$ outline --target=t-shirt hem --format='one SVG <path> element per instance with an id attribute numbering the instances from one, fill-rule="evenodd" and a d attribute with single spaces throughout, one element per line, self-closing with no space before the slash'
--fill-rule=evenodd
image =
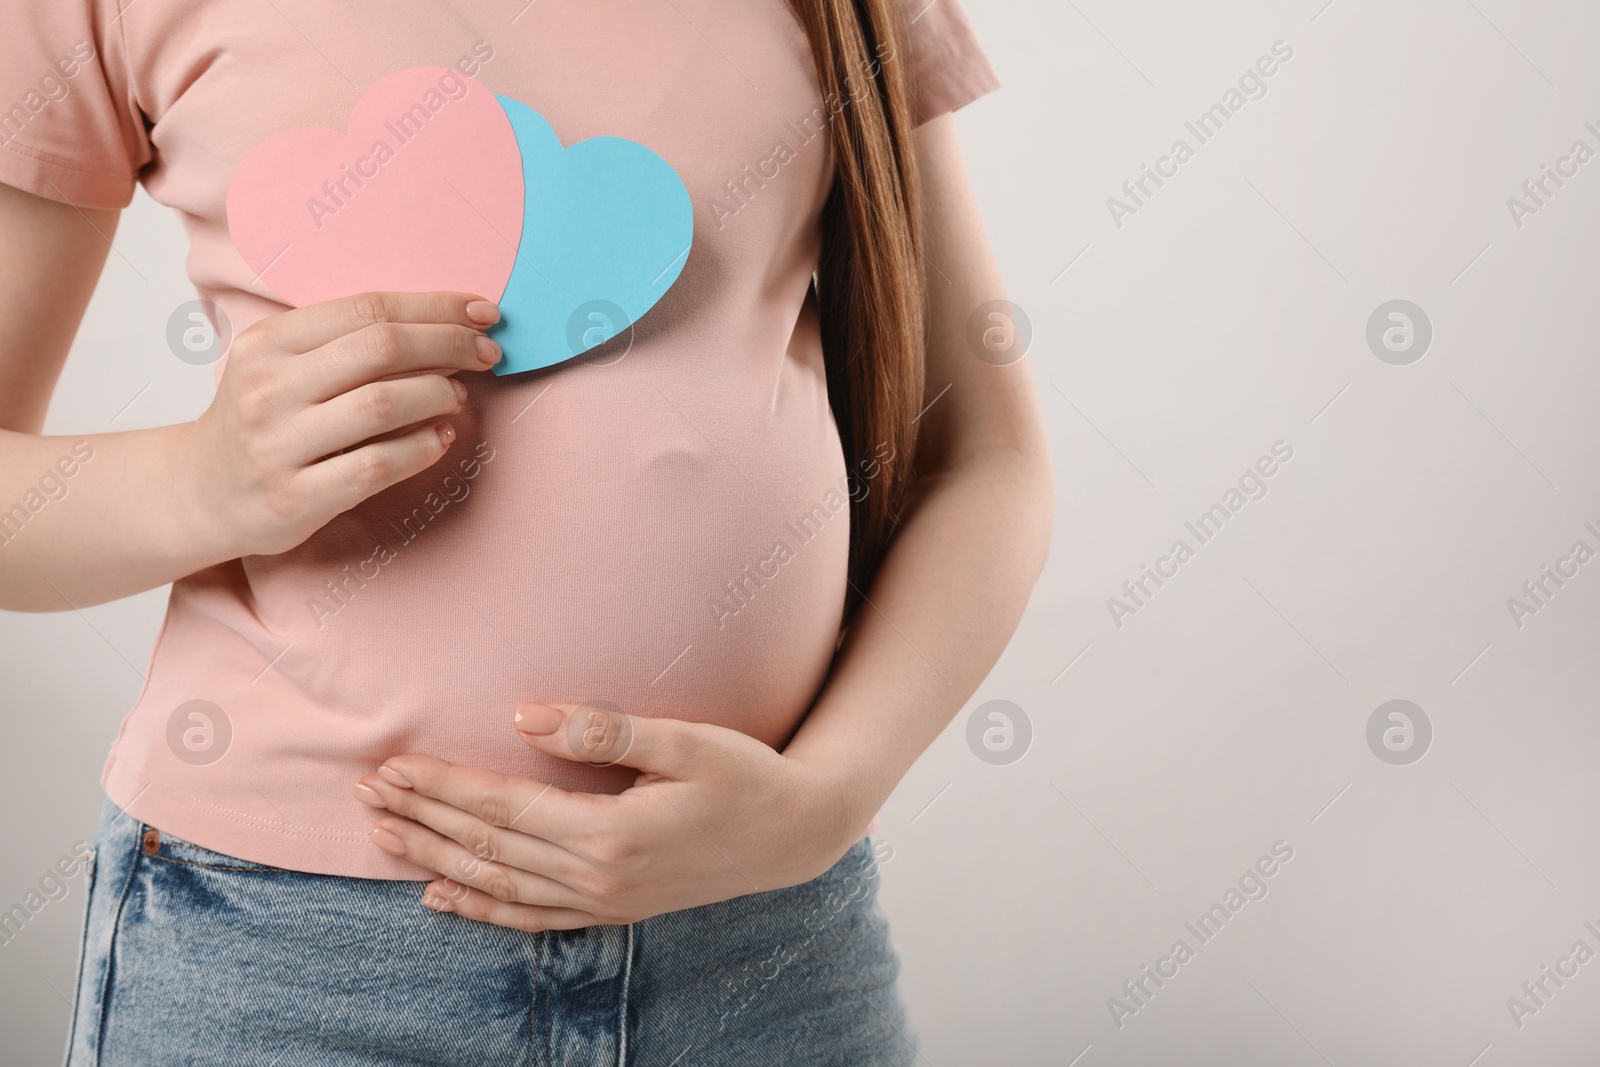
<path id="1" fill-rule="evenodd" d="M 87 167 L 17 144 L 15 140 L 0 141 L 0 182 L 45 198 L 79 207 L 102 209 L 121 209 L 131 203 L 137 183 L 135 174 L 116 174 Z"/>
<path id="2" fill-rule="evenodd" d="M 989 72 L 978 75 L 936 77 L 919 85 L 915 105 L 914 126 L 919 127 L 941 116 L 955 112 L 1002 87 L 998 77 Z"/>
<path id="3" fill-rule="evenodd" d="M 285 820 L 268 820 L 215 804 L 182 797 L 157 781 L 140 782 L 135 774 L 123 774 L 114 759 L 106 768 L 101 783 L 108 798 L 131 817 L 157 829 L 232 858 L 298 872 L 379 880 L 431 880 L 442 876 L 381 851 L 357 832 L 294 824 Z"/>

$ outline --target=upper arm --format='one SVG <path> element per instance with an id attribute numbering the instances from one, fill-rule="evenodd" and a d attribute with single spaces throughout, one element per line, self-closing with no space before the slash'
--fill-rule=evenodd
<path id="1" fill-rule="evenodd" d="M 983 307 L 993 301 L 1005 301 L 1007 293 L 962 160 L 952 117 L 947 114 L 917 127 L 915 141 L 922 191 L 922 219 L 927 290 L 926 407 L 920 424 L 919 467 L 928 470 L 951 465 L 963 457 L 1000 447 L 1044 459 L 1045 437 L 1029 370 L 1016 353 L 991 354 L 983 345 L 984 334 L 1000 342 L 1015 326 L 1004 308 Z"/>
<path id="2" fill-rule="evenodd" d="M 110 249 L 120 212 L 115 209 L 77 208 L 0 184 L 0 327 L 0 429 L 35 434 L 41 431 L 50 398 Z"/>

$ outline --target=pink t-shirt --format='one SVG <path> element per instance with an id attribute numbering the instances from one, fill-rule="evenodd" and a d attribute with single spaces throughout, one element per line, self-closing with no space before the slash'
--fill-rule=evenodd
<path id="1" fill-rule="evenodd" d="M 631 351 L 503 378 L 472 374 L 455 446 L 436 466 L 339 517 L 290 553 L 232 561 L 176 581 L 143 693 L 125 720 L 103 775 L 108 795 L 143 820 L 223 853 L 298 870 L 378 878 L 426 878 L 429 874 L 368 844 L 373 813 L 351 797 L 351 784 L 389 756 L 409 751 L 596 792 L 624 789 L 632 772 L 589 768 L 533 753 L 512 732 L 512 714 L 523 699 L 605 704 L 631 713 L 713 721 L 781 746 L 814 700 L 830 665 L 844 597 L 848 539 L 847 471 L 827 396 L 815 309 L 808 296 L 833 158 L 809 47 L 785 0 L 597 0 L 519 5 L 479 0 L 400 0 L 382 6 L 317 0 L 6 0 L 0 52 L 0 182 L 81 206 L 126 206 L 137 182 L 180 215 L 190 240 L 189 277 L 241 329 L 284 308 L 231 244 L 224 198 L 235 167 L 262 140 L 297 125 L 342 128 L 363 89 L 400 68 L 450 65 L 544 115 L 565 144 L 604 133 L 643 142 L 677 169 L 694 203 L 694 248 L 677 283 L 637 327 Z M 919 122 L 964 105 L 998 84 L 956 0 L 906 0 L 907 37 L 889 61 L 907 65 Z"/>

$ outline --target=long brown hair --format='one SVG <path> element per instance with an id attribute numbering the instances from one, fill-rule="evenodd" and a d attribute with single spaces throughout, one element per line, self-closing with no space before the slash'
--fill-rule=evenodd
<path id="1" fill-rule="evenodd" d="M 846 621 L 860 603 L 894 533 L 911 478 L 923 384 L 925 281 L 923 270 L 919 188 L 912 137 L 912 112 L 896 0 L 789 0 L 808 37 L 831 126 L 837 173 L 822 214 L 823 237 L 816 286 L 830 402 L 840 433 L 851 486 L 851 534 Z"/>

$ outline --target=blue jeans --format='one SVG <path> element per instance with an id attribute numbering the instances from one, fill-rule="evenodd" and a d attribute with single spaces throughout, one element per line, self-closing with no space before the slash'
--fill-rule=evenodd
<path id="1" fill-rule="evenodd" d="M 809 883 L 617 926 L 530 934 L 431 911 L 418 903 L 424 883 L 346 878 L 281 870 L 212 852 L 144 825 L 107 802 L 98 829 L 67 1067 L 299 1067 L 523 1065 L 530 1067 L 661 1067 L 907 1065 L 916 1057 L 895 983 L 898 966 L 877 901 L 878 869 L 867 841 L 858 842 L 835 867 Z"/>

